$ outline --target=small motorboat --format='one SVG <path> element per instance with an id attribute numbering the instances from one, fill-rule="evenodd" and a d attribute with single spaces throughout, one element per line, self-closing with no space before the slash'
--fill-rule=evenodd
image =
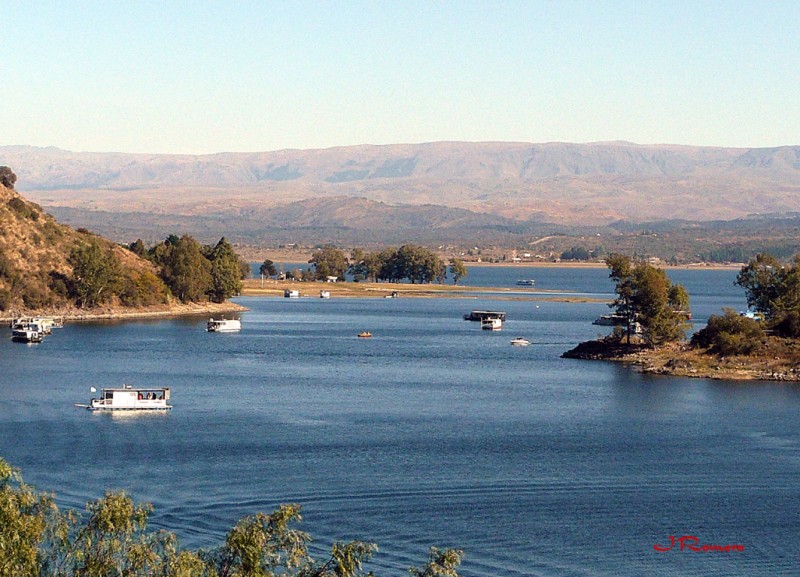
<path id="1" fill-rule="evenodd" d="M 522 337 L 513 338 L 510 342 L 512 346 L 528 346 L 530 345 L 530 341 Z"/>
<path id="2" fill-rule="evenodd" d="M 360 338 L 370 338 L 372 337 L 372 333 L 367 331 L 366 331 L 359 333 L 357 336 Z"/>

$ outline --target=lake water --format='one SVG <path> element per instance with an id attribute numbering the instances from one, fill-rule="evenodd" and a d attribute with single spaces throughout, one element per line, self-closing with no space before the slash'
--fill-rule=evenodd
<path id="1" fill-rule="evenodd" d="M 423 564 L 430 545 L 460 547 L 465 553 L 462 575 L 609 576 L 795 576 L 800 549 L 800 386 L 775 383 L 740 383 L 646 376 L 616 364 L 562 359 L 560 353 L 604 330 L 590 322 L 609 308 L 604 304 L 497 300 L 490 296 L 471 299 L 236 299 L 248 307 L 240 334 L 205 333 L 205 318 L 69 324 L 39 345 L 22 345 L 0 338 L 0 456 L 22 469 L 25 480 L 39 488 L 55 491 L 61 506 L 79 508 L 108 489 L 122 489 L 155 505 L 151 526 L 175 531 L 185 547 L 217 546 L 238 518 L 288 502 L 303 504 L 304 528 L 324 547 L 336 538 L 375 541 L 380 549 L 370 567 L 382 575 L 404 575 L 407 566 Z M 469 282 L 511 287 L 518 278 L 536 278 L 536 289 L 610 296 L 612 287 L 605 270 L 496 268 L 470 269 Z M 166 415 L 100 416 L 72 406 L 90 400 L 90 388 L 123 384 L 172 387 L 174 410 Z M 697 324 L 725 305 L 745 308 L 732 271 L 671 271 L 691 292 Z M 654 551 L 654 544 L 669 544 L 669 536 L 695 535 L 705 544 L 743 544 L 745 552 Z M 461 319 L 464 312 L 484 308 L 508 311 L 505 330 L 491 333 Z M 511 347 L 508 341 L 519 335 L 533 341 L 530 347 Z M 373 332 L 372 340 L 355 337 L 363 329 Z"/>

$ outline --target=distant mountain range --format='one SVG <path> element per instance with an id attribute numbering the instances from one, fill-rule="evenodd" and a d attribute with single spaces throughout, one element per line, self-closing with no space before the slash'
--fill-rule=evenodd
<path id="1" fill-rule="evenodd" d="M 560 227 L 603 226 L 616 221 L 645 222 L 672 219 L 699 221 L 734 219 L 756 214 L 800 211 L 800 146 L 749 149 L 663 145 L 640 145 L 624 142 L 582 144 L 554 143 L 441 142 L 425 144 L 343 147 L 320 150 L 287 150 L 257 153 L 225 153 L 202 156 L 71 152 L 49 147 L 0 146 L 0 165 L 9 165 L 18 176 L 17 189 L 74 225 L 91 220 L 109 222 L 116 218 L 128 234 L 138 227 L 160 234 L 169 222 L 226 228 L 229 235 L 269 242 L 280 236 L 296 238 L 303 230 L 316 239 L 356 241 L 381 237 L 389 243 L 399 239 L 510 238 Z"/>

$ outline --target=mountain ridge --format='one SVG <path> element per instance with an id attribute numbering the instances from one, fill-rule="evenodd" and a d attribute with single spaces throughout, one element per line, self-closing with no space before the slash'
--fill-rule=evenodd
<path id="1" fill-rule="evenodd" d="M 645 222 L 669 217 L 707 220 L 740 218 L 755 213 L 797 211 L 800 188 L 800 146 L 757 148 L 734 148 L 681 145 L 643 145 L 617 141 L 598 143 L 439 142 L 410 144 L 341 146 L 324 149 L 183 155 L 71 152 L 52 147 L 0 146 L 0 164 L 10 165 L 19 174 L 18 188 L 45 206 L 117 212 L 155 212 L 189 216 L 211 215 L 224 206 L 229 211 L 272 208 L 303 200 L 343 197 L 363 198 L 392 205 L 438 205 L 525 221 L 532 219 L 560 224 L 605 224 L 618 220 Z"/>

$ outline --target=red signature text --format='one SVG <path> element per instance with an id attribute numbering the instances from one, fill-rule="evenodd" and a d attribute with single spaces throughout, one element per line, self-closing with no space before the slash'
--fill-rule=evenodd
<path id="1" fill-rule="evenodd" d="M 677 550 L 683 551 L 685 550 L 697 552 L 743 552 L 745 548 L 744 545 L 738 544 L 719 545 L 713 544 L 701 544 L 699 537 L 687 535 L 677 538 L 670 534 L 670 544 L 666 545 L 654 544 L 653 549 L 659 552 L 666 552 L 674 549 L 678 546 Z"/>

